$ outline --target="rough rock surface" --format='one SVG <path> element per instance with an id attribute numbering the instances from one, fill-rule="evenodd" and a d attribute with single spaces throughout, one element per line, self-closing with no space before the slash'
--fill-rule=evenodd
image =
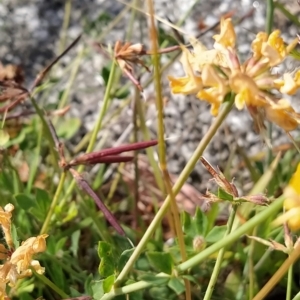
<path id="1" fill-rule="evenodd" d="M 104 82 L 100 74 L 103 67 L 107 65 L 109 59 L 90 48 L 91 43 L 103 28 L 87 29 L 87 25 L 104 13 L 113 19 L 124 9 L 124 5 L 117 1 L 96 0 L 92 1 L 73 0 L 70 26 L 67 32 L 66 44 L 68 44 L 83 30 L 85 34 L 80 44 L 68 54 L 54 70 L 52 76 L 60 78 L 60 83 L 53 88 L 45 101 L 45 105 L 56 102 L 60 92 L 66 88 L 71 72 L 64 74 L 64 69 L 77 59 L 82 50 L 82 59 L 79 65 L 78 74 L 72 87 L 69 99 L 72 108 L 70 114 L 82 119 L 82 127 L 77 138 L 72 139 L 73 144 L 77 143 L 85 132 L 93 127 L 104 93 Z M 23 0 L 13 1 L 3 0 L 0 5 L 0 53 L 2 63 L 20 64 L 24 67 L 27 84 L 59 51 L 59 41 L 64 15 L 64 1 Z M 163 79 L 164 95 L 168 100 L 165 112 L 169 167 L 171 172 L 179 174 L 210 125 L 211 119 L 208 105 L 190 96 L 175 96 L 170 94 L 167 81 Z M 200 33 L 198 25 L 200 21 L 209 26 L 214 24 L 223 14 L 234 10 L 236 19 L 254 8 L 254 14 L 236 27 L 238 39 L 238 49 L 242 57 L 246 57 L 249 52 L 251 40 L 257 32 L 264 29 L 265 1 L 237 0 L 216 0 L 212 1 L 198 1 L 182 28 L 192 36 Z M 253 132 L 252 122 L 247 112 L 233 111 L 205 154 L 206 158 L 213 164 L 225 167 L 231 152 L 237 143 L 251 155 L 267 148 L 260 137 Z M 106 123 L 98 138 L 105 137 L 104 144 L 111 145 L 120 138 L 126 128 L 131 126 L 132 114 L 132 106 L 128 105 L 118 118 Z M 177 22 L 195 1 L 166 1 L 156 0 L 156 9 L 158 16 Z M 110 43 L 125 39 L 127 29 L 130 23 L 130 13 L 124 17 L 101 42 Z M 155 96 L 153 86 L 149 86 L 144 93 L 144 99 L 149 105 L 147 113 L 148 124 L 154 137 L 156 129 L 156 114 L 153 100 Z M 147 43 L 147 23 L 138 12 L 130 41 Z M 287 39 L 295 36 L 297 29 L 286 21 L 282 15 L 277 14 L 275 20 Z M 192 176 L 195 185 L 205 189 L 208 176 L 199 163 Z M 163 74 L 165 79 L 167 74 L 182 74 L 181 64 L 177 62 Z M 276 127 L 274 133 L 274 144 L 279 145 L 287 137 Z M 211 45 L 213 32 L 210 32 L 200 39 L 207 46 Z M 123 102 L 114 100 L 108 115 Z M 170 29 L 162 25 L 167 32 L 173 34 Z M 126 135 L 123 140 L 128 141 L 130 135 Z M 299 11 L 298 5 L 292 9 Z M 128 80 L 123 78 L 124 85 Z M 299 110 L 299 103 L 295 108 Z"/>

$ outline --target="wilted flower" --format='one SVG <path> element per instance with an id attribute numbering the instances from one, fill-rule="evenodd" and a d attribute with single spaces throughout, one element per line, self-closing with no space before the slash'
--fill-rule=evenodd
<path id="1" fill-rule="evenodd" d="M 217 185 L 219 186 L 218 195 L 216 195 L 208 191 L 203 195 L 201 197 L 202 200 L 206 202 L 211 203 L 225 201 L 229 201 L 233 204 L 239 204 L 245 202 L 249 202 L 254 204 L 263 206 L 269 204 L 269 199 L 263 195 L 260 194 L 254 195 L 239 196 L 237 189 L 233 182 L 229 182 L 224 175 L 219 169 L 215 170 L 211 164 L 202 156 L 200 159 L 202 163 L 212 176 Z"/>
<path id="2" fill-rule="evenodd" d="M 31 276 L 32 272 L 31 268 L 35 269 L 36 273 L 43 274 L 44 272 L 44 268 L 40 266 L 39 261 L 33 259 L 33 255 L 46 251 L 46 239 L 48 235 L 44 234 L 36 237 L 32 237 L 23 242 L 20 246 L 15 249 L 13 243 L 11 235 L 11 213 L 15 207 L 11 204 L 5 206 L 4 211 L 0 206 L 0 223 L 4 233 L 6 245 L 0 243 L 0 259 L 3 263 L 0 267 L 0 299 L 8 299 L 6 292 L 6 285 L 13 286 L 17 283 L 18 279 Z"/>
<path id="3" fill-rule="evenodd" d="M 213 50 L 207 50 L 197 40 L 192 40 L 193 52 L 182 46 L 182 55 L 181 62 L 186 73 L 186 77 L 176 78 L 169 76 L 170 84 L 173 93 L 194 94 L 201 100 L 205 100 L 211 104 L 211 114 L 215 117 L 218 113 L 219 109 L 225 98 L 229 93 L 233 94 L 235 102 L 235 106 L 240 110 L 247 107 L 256 124 L 257 129 L 262 129 L 265 118 L 270 121 L 275 123 L 287 131 L 294 130 L 300 122 L 300 116 L 283 97 L 274 95 L 285 93 L 283 94 L 293 95 L 300 88 L 300 72 L 296 72 L 294 76 L 290 74 L 284 74 L 282 80 L 277 75 L 272 73 L 272 68 L 281 63 L 290 52 L 298 44 L 298 38 L 294 39 L 290 45 L 286 46 L 280 36 L 280 31 L 276 30 L 268 36 L 265 32 L 258 33 L 251 46 L 252 52 L 252 56 L 243 63 L 241 63 L 235 50 L 236 36 L 231 19 L 221 19 L 221 30 L 220 34 L 214 36 L 215 41 Z"/>

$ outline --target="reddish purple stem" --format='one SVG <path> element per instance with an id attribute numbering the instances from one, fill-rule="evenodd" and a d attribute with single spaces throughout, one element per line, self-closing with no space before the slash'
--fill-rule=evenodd
<path id="1" fill-rule="evenodd" d="M 132 160 L 133 160 L 133 156 L 126 156 L 114 155 L 110 155 L 112 156 L 98 157 L 94 157 L 86 161 L 76 161 L 74 160 L 69 163 L 68 166 L 75 166 L 81 164 L 88 165 L 86 164 L 93 165 L 99 163 L 109 164 L 110 163 L 115 163 L 128 162 Z"/>
<path id="2" fill-rule="evenodd" d="M 89 185 L 74 169 L 70 169 L 70 171 L 75 179 L 77 183 L 95 202 L 98 207 L 103 213 L 108 222 L 112 225 L 119 234 L 123 236 L 126 236 L 125 232 L 121 226 L 119 224 L 116 219 L 113 215 L 101 200 L 98 196 L 92 189 Z"/>
<path id="3" fill-rule="evenodd" d="M 155 140 L 151 140 L 153 141 L 146 141 L 129 144 L 122 145 L 117 147 L 104 149 L 99 151 L 97 151 L 90 153 L 84 154 L 70 161 L 69 165 L 71 166 L 81 164 L 104 163 L 121 162 L 119 158 L 123 156 L 117 156 L 121 153 L 131 151 L 144 149 L 153 146 L 157 145 L 158 142 Z M 108 157 L 113 157 L 117 159 L 115 160 L 111 159 Z M 123 158 L 126 157 L 125 155 Z M 106 159 L 103 158 L 105 157 Z"/>

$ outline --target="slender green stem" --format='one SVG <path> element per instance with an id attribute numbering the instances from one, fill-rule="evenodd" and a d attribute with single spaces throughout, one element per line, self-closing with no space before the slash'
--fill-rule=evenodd
<path id="1" fill-rule="evenodd" d="M 298 294 L 291 300 L 300 300 L 300 292 L 296 293 Z"/>
<path id="2" fill-rule="evenodd" d="M 269 257 L 274 250 L 272 248 L 268 248 L 264 253 L 263 255 L 259 260 L 254 267 L 254 271 L 257 272 L 259 271 L 262 266 L 263 266 L 265 262 Z M 277 242 L 279 242 L 283 235 L 283 233 L 284 232 L 280 231 L 277 236 L 276 236 L 274 240 Z"/>
<path id="3" fill-rule="evenodd" d="M 111 97 L 110 96 L 110 92 L 113 86 L 114 82 L 114 77 L 116 69 L 116 62 L 114 61 L 113 60 L 112 64 L 106 89 L 104 97 L 103 102 L 100 109 L 98 118 L 95 125 L 90 141 L 86 152 L 88 153 L 92 151 L 95 145 L 98 133 L 102 126 L 103 120 Z"/>
<path id="4" fill-rule="evenodd" d="M 247 233 L 257 226 L 265 221 L 269 216 L 274 214 L 278 212 L 282 208 L 284 197 L 281 197 L 277 199 L 269 206 L 242 225 L 232 232 L 227 236 L 219 241 L 213 244 L 195 256 L 177 266 L 177 270 L 179 273 L 188 271 L 191 268 L 198 265 L 207 259 L 216 252 L 223 248 L 228 246 L 233 243 Z M 100 300 L 106 300 L 113 299 L 117 295 L 133 292 L 142 289 L 146 288 L 151 286 L 151 282 L 140 281 L 121 288 L 117 288 L 106 294 Z M 298 256 L 300 253 L 300 245 L 292 254 L 293 256 L 291 261 L 294 262 L 298 258 L 294 252 L 298 251 Z M 161 277 L 161 274 L 156 275 Z M 263 299 L 261 298 L 256 299 L 254 300 Z M 163 206 L 166 204 L 164 202 Z"/>
<path id="5" fill-rule="evenodd" d="M 243 235 L 250 231 L 256 226 L 263 222 L 271 215 L 278 212 L 278 210 L 282 208 L 284 198 L 282 197 L 276 200 L 268 207 L 245 223 L 227 236 L 227 237 L 207 248 L 200 253 L 188 260 L 188 261 L 181 264 L 177 268 L 179 272 L 184 272 L 205 260 L 206 258 L 225 246 L 227 246 L 234 242 Z"/>
<path id="6" fill-rule="evenodd" d="M 224 246 L 219 252 L 217 258 L 213 271 L 213 272 L 210 278 L 209 284 L 206 290 L 203 300 L 210 300 L 214 290 L 215 284 L 216 284 L 223 260 L 224 252 L 225 254 L 226 249 Z M 232 229 L 233 222 L 236 214 L 237 207 L 233 205 L 227 224 L 227 229 L 225 233 L 224 240 L 229 235 Z"/>
<path id="7" fill-rule="evenodd" d="M 170 198 L 171 208 L 172 213 L 174 220 L 175 229 L 178 240 L 179 247 L 181 255 L 182 261 L 186 261 L 187 257 L 186 249 L 185 248 L 184 237 L 181 225 L 178 208 L 172 188 L 171 182 L 169 174 L 167 167 L 164 131 L 164 115 L 163 111 L 164 109 L 161 82 L 160 55 L 159 57 L 158 53 L 157 32 L 155 25 L 154 14 L 154 9 L 153 0 L 148 0 L 148 4 L 150 16 L 150 28 L 149 30 L 152 47 L 153 54 L 152 59 L 154 70 L 154 79 L 156 95 L 156 106 L 158 114 L 157 118 L 158 132 L 158 138 L 159 160 L 161 171 L 162 169 L 166 189 Z M 191 300 L 191 287 L 190 282 L 186 279 L 184 280 L 185 286 L 185 290 L 186 300 Z"/>
<path id="8" fill-rule="evenodd" d="M 181 173 L 172 190 L 175 197 L 177 195 L 193 170 L 199 159 L 219 128 L 230 111 L 232 107 L 233 101 L 229 101 L 224 104 L 224 108 L 219 115 L 214 121 L 194 152 L 191 158 Z M 159 211 L 158 211 L 150 225 L 130 258 L 119 275 L 116 280 L 116 284 L 120 284 L 124 280 L 131 269 L 133 265 L 143 250 L 146 244 L 154 232 L 159 223 L 166 213 L 169 207 L 171 199 L 169 195 L 165 200 Z"/>
<path id="9" fill-rule="evenodd" d="M 48 286 L 54 291 L 61 297 L 64 299 L 65 298 L 69 298 L 69 295 L 68 295 L 58 287 L 46 277 L 43 275 L 37 273 L 34 268 L 31 268 L 32 271 L 35 276 L 46 285 Z"/>
<path id="10" fill-rule="evenodd" d="M 254 271 L 254 265 L 253 258 L 255 250 L 255 240 L 252 239 L 250 243 L 249 248 L 247 264 L 249 283 L 248 293 L 249 297 L 248 295 L 249 300 L 252 300 L 254 296 L 254 288 L 255 284 Z M 255 236 L 257 235 L 257 228 L 254 228 L 252 231 L 252 235 Z"/>
<path id="11" fill-rule="evenodd" d="M 107 85 L 103 101 L 103 103 L 101 106 L 97 120 L 90 139 L 89 144 L 87 148 L 86 153 L 88 153 L 92 151 L 95 145 L 98 133 L 102 126 L 102 124 L 109 102 L 110 98 L 110 94 L 114 81 L 114 77 L 116 69 L 116 63 L 117 62 L 113 61 L 111 68 Z M 70 184 L 69 187 L 66 192 L 65 196 L 60 203 L 61 207 L 64 205 L 68 198 L 71 194 L 76 184 L 75 180 L 73 179 Z M 83 171 L 84 167 L 85 166 L 81 166 L 77 169 L 79 173 Z"/>
<path id="12" fill-rule="evenodd" d="M 76 77 L 78 73 L 79 68 L 82 62 L 83 55 L 85 51 L 85 50 L 84 46 L 82 46 L 78 53 L 74 63 L 67 85 L 66 89 L 64 91 L 58 106 L 58 110 L 59 109 L 63 108 L 66 104 L 71 90 L 74 83 Z"/>
<path id="13" fill-rule="evenodd" d="M 67 34 L 67 30 L 69 25 L 71 13 L 72 4 L 72 0 L 66 0 L 65 3 L 65 10 L 64 14 L 63 23 L 61 31 L 61 35 L 59 49 L 59 53 L 63 52 L 64 48 L 65 49 Z"/>
<path id="14" fill-rule="evenodd" d="M 286 294 L 286 300 L 291 300 L 292 293 L 292 289 L 293 275 L 293 264 L 291 264 L 288 271 L 287 289 Z"/>
<path id="15" fill-rule="evenodd" d="M 274 19 L 274 0 L 267 0 L 267 4 L 266 21 L 266 31 L 268 35 L 272 32 Z M 268 138 L 271 144 L 272 142 L 272 123 L 270 122 L 268 122 L 268 128 L 267 126 L 268 134 Z M 273 156 L 272 149 L 268 149 L 267 161 L 267 165 L 270 165 Z"/>
<path id="16" fill-rule="evenodd" d="M 268 35 L 272 32 L 274 20 L 274 10 L 275 6 L 274 4 L 274 0 L 267 0 L 267 4 L 266 19 L 266 32 Z"/>
<path id="17" fill-rule="evenodd" d="M 45 135 L 49 142 L 50 146 L 50 151 L 52 155 L 54 167 L 58 170 L 58 163 L 59 159 L 57 151 L 55 151 L 55 143 L 52 136 L 47 123 L 45 119 L 43 111 L 41 110 L 33 97 L 30 97 L 32 103 L 35 109 L 43 124 L 43 129 L 45 133 Z"/>
<path id="18" fill-rule="evenodd" d="M 60 179 L 56 192 L 54 196 L 51 204 L 47 215 L 42 228 L 40 232 L 40 234 L 44 234 L 48 232 L 51 219 L 52 215 L 53 215 L 54 211 L 59 199 L 61 193 L 63 189 L 64 184 L 66 177 L 66 171 L 64 171 L 61 175 Z"/>
<path id="19" fill-rule="evenodd" d="M 112 291 L 106 294 L 99 299 L 101 300 L 105 300 L 114 299 L 116 296 L 121 295 L 126 295 L 133 292 L 143 289 L 148 288 L 146 287 L 151 287 L 152 283 L 148 281 L 140 281 L 126 286 L 115 289 L 112 289 Z M 157 277 L 170 277 L 170 276 L 164 273 L 160 273 L 155 276 Z"/>
<path id="20" fill-rule="evenodd" d="M 43 125 L 41 125 L 40 128 L 37 129 L 37 144 L 35 152 L 30 165 L 30 169 L 29 176 L 26 188 L 26 192 L 29 193 L 30 193 L 37 171 L 38 167 L 39 167 L 40 157 L 41 146 L 43 133 Z"/>

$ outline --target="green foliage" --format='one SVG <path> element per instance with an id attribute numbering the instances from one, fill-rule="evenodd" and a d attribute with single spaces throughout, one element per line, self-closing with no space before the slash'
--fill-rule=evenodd
<path id="1" fill-rule="evenodd" d="M 125 234 L 116 233 L 109 217 L 105 217 L 93 200 L 70 174 L 70 166 L 65 164 L 84 152 L 94 152 L 100 135 L 99 145 L 103 145 L 105 138 L 99 133 L 104 126 L 113 126 L 124 109 L 130 105 L 135 114 L 132 119 L 134 130 L 130 140 L 149 140 L 152 135 L 147 126 L 148 102 L 139 101 L 140 95 L 125 73 L 113 59 L 113 45 L 107 45 L 103 42 L 113 26 L 117 25 L 119 18 L 102 11 L 91 18 L 83 17 L 82 22 L 86 39 L 81 46 L 86 47 L 65 69 L 62 75 L 53 68 L 50 76 L 31 92 L 32 99 L 25 100 L 32 110 L 29 115 L 17 117 L 18 121 L 4 119 L 13 113 L 2 114 L 2 125 L 0 131 L 0 205 L 3 209 L 8 203 L 14 204 L 14 210 L 9 213 L 1 211 L 0 221 L 4 225 L 6 213 L 12 223 L 10 229 L 14 247 L 10 249 L 9 257 L 29 238 L 37 237 L 42 233 L 49 235 L 46 239 L 46 250 L 34 254 L 32 259 L 38 260 L 46 272 L 42 275 L 33 271 L 33 275 L 17 281 L 16 287 L 7 287 L 11 299 L 29 300 L 43 298 L 51 300 L 86 296 L 92 299 L 128 299 L 135 300 L 150 299 L 197 299 L 252 299 L 269 279 L 280 269 L 287 257 L 285 253 L 269 249 L 255 240 L 246 237 L 252 235 L 268 241 L 284 244 L 287 238 L 282 227 L 274 227 L 272 223 L 281 212 L 283 199 L 279 197 L 289 182 L 299 162 L 299 154 L 292 146 L 285 150 L 273 169 L 269 166 L 274 154 L 263 149 L 260 158 L 249 157 L 246 148 L 241 158 L 236 155 L 235 144 L 230 150 L 234 158 L 229 162 L 226 174 L 233 174 L 241 196 L 236 197 L 217 187 L 212 189 L 211 194 L 219 199 L 218 203 L 205 203 L 206 195 L 199 196 L 206 212 L 196 205 L 194 214 L 183 211 L 179 212 L 180 221 L 170 208 L 170 197 L 163 201 L 160 196 L 165 194 L 161 159 L 168 154 L 161 141 L 158 146 L 160 161 L 158 165 L 154 148 L 147 148 L 146 153 L 150 166 L 146 168 L 152 176 L 150 181 L 143 170 L 128 172 L 121 163 L 117 169 L 102 163 L 95 175 L 89 166 L 76 168 L 79 177 L 84 171 L 89 175 L 85 181 L 105 205 Z M 93 55 L 101 55 L 106 58 L 103 68 L 95 71 L 95 76 L 102 76 L 106 93 L 100 95 L 101 104 L 94 129 L 81 139 L 82 119 L 67 115 L 57 116 L 55 110 L 66 105 L 76 77 L 72 75 L 77 63 L 85 68 L 85 62 Z M 208 145 L 219 127 L 231 109 L 232 95 L 228 93 L 223 110 L 206 134 L 176 182 L 172 184 L 175 196 L 180 192 L 186 196 L 182 187 Z M 137 57 L 155 72 L 145 81 L 143 70 L 131 55 L 126 62 L 132 67 L 132 76 L 145 88 L 154 80 L 161 82 L 163 77 L 154 66 L 155 58 L 152 54 Z M 258 188 L 260 179 L 269 172 L 271 176 L 259 191 L 271 198 L 267 208 L 244 202 L 243 194 L 245 188 L 248 196 L 249 187 Z M 178 36 L 158 25 L 157 45 L 178 45 Z M 293 296 L 300 288 L 292 279 L 299 277 L 298 265 L 290 276 L 283 274 L 278 286 L 284 290 L 287 286 Z M 281 3 L 275 2 L 275 9 L 279 10 L 294 24 L 299 25 L 299 20 Z M 158 118 L 158 130 L 163 133 L 164 125 L 162 99 L 154 99 L 161 100 L 162 107 L 157 106 Z M 61 158 L 62 148 L 58 149 L 54 134 L 50 134 L 49 119 L 65 152 L 65 162 Z M 168 64 L 172 64 L 178 54 L 160 54 Z M 207 288 L 211 279 L 216 279 L 213 297 L 208 296 Z M 229 224 L 227 211 L 233 211 L 232 206 L 237 209 L 233 223 Z M 132 9 L 132 20 L 127 37 L 138 21 Z M 94 42 L 103 50 L 87 48 L 86 41 Z M 48 104 L 47 98 L 52 93 L 57 96 L 57 102 Z M 1 242 L 8 249 L 4 229 Z M 142 190 L 142 185 L 146 180 L 149 185 L 148 190 Z M 243 171 L 248 171 L 252 175 L 245 180 Z M 159 88 L 155 87 L 155 98 L 159 98 Z M 297 231 L 291 236 L 294 242 L 298 236 Z M 222 258 L 220 265 L 216 263 L 221 252 Z M 297 58 L 298 49 L 290 55 Z M 240 171 L 237 162 L 245 166 Z M 19 106 L 20 111 L 24 112 L 25 106 Z M 123 100 L 111 104 L 113 99 Z M 5 265 L 6 258 L 0 263 Z M 169 94 L 168 88 L 163 94 Z M 182 240 L 179 232 L 182 228 Z"/>

